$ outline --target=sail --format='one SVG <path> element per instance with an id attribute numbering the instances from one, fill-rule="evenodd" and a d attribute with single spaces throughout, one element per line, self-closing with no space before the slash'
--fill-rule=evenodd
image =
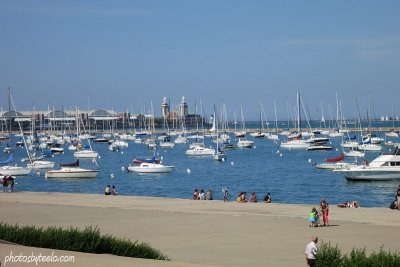
<path id="1" fill-rule="evenodd" d="M 8 159 L 4 161 L 0 162 L 0 164 L 6 164 L 10 162 L 10 160 L 11 162 L 13 158 L 13 154 L 11 152 L 10 155 Z"/>
<path id="2" fill-rule="evenodd" d="M 77 159 L 76 162 L 72 163 L 62 164 L 60 164 L 60 166 L 65 167 L 79 167 L 79 159 Z"/>
<path id="3" fill-rule="evenodd" d="M 344 153 L 343 153 L 339 156 L 334 158 L 330 158 L 326 159 L 326 162 L 334 162 L 343 161 L 344 159 Z"/>

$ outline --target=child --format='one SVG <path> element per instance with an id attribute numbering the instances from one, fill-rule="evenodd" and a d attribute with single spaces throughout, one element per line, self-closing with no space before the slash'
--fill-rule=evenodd
<path id="1" fill-rule="evenodd" d="M 309 215 L 308 221 L 310 222 L 310 227 L 316 227 L 317 225 L 317 219 L 318 213 L 316 208 L 314 206 Z"/>

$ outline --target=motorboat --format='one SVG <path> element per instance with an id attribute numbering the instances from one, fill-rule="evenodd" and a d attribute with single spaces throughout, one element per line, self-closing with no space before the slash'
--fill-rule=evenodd
<path id="1" fill-rule="evenodd" d="M 237 143 L 237 147 L 240 148 L 253 148 L 254 146 L 254 141 L 248 140 L 245 138 L 239 138 L 238 142 Z"/>
<path id="2" fill-rule="evenodd" d="M 188 150 L 186 152 L 187 155 L 204 156 L 210 156 L 214 155 L 214 149 L 208 148 L 205 147 L 203 143 L 195 143 L 190 145 Z"/>
<path id="3" fill-rule="evenodd" d="M 79 158 L 76 162 L 67 164 L 60 164 L 61 168 L 61 169 L 56 170 L 52 170 L 46 171 L 45 176 L 45 178 L 94 178 L 98 175 L 98 170 L 96 169 L 91 169 L 81 168 L 79 162 Z"/>
<path id="4" fill-rule="evenodd" d="M 284 148 L 293 149 L 305 149 L 309 147 L 310 145 L 311 144 L 304 141 L 305 140 L 297 139 L 291 139 L 293 140 L 283 141 L 281 142 L 280 147 Z"/>
<path id="5" fill-rule="evenodd" d="M 395 180 L 400 179 L 400 150 L 396 146 L 392 153 L 383 153 L 368 164 L 353 166 L 334 171 L 344 175 L 347 180 L 354 181 L 376 181 Z"/>
<path id="6" fill-rule="evenodd" d="M 169 173 L 173 171 L 174 167 L 175 166 L 167 166 L 160 163 L 153 163 L 143 162 L 138 166 L 128 166 L 127 170 L 132 172 L 139 173 Z"/>

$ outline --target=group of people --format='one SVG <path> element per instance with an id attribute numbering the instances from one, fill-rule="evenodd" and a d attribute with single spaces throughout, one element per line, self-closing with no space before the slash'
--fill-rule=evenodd
<path id="1" fill-rule="evenodd" d="M 202 189 L 201 188 L 200 193 L 198 189 L 194 189 L 193 198 L 193 200 L 213 200 L 213 191 L 210 189 L 209 188 L 205 194 L 204 189 Z"/>
<path id="2" fill-rule="evenodd" d="M 247 193 L 243 191 L 242 192 L 241 191 L 237 197 L 236 201 L 241 203 L 252 202 L 258 202 L 258 200 L 255 192 L 251 192 L 248 200 L 247 201 L 246 195 Z M 267 203 L 271 203 L 272 199 L 271 198 L 271 194 L 269 193 L 263 197 L 263 202 Z"/>
<path id="3" fill-rule="evenodd" d="M 3 187 L 3 192 L 12 192 L 14 191 L 15 177 L 11 176 L 4 175 L 2 179 L 1 180 Z"/>
<path id="4" fill-rule="evenodd" d="M 206 190 L 208 191 L 206 192 L 202 189 L 199 191 L 198 189 L 194 189 L 193 196 L 193 200 L 213 200 L 213 191 L 210 189 Z M 258 199 L 255 192 L 251 192 L 249 198 L 247 199 L 246 195 L 247 193 L 243 191 L 241 192 L 240 192 L 236 199 L 236 201 L 241 203 L 252 202 L 258 202 Z M 222 198 L 224 202 L 230 201 L 230 195 L 227 188 L 223 188 L 222 191 Z M 271 194 L 269 193 L 263 198 L 263 202 L 267 203 L 271 203 L 272 199 L 271 198 Z"/>
<path id="5" fill-rule="evenodd" d="M 323 198 L 320 203 L 320 206 L 318 210 L 316 209 L 318 208 L 313 207 L 309 215 L 308 220 L 310 224 L 308 225 L 311 227 L 317 227 L 321 225 L 320 220 L 321 215 L 323 219 L 323 226 L 329 226 L 329 205 L 325 198 Z"/>
<path id="6" fill-rule="evenodd" d="M 118 193 L 116 190 L 115 186 L 113 184 L 112 189 L 111 189 L 110 185 L 107 185 L 105 189 L 105 195 L 111 195 L 115 196 L 119 194 Z"/>

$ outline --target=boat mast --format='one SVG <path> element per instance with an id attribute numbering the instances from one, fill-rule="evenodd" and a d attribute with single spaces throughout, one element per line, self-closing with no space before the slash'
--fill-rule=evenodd
<path id="1" fill-rule="evenodd" d="M 301 122 L 300 106 L 300 94 L 301 93 L 297 92 L 297 117 L 298 129 L 298 133 L 302 132 L 301 131 L 301 124 L 300 120 Z"/>

